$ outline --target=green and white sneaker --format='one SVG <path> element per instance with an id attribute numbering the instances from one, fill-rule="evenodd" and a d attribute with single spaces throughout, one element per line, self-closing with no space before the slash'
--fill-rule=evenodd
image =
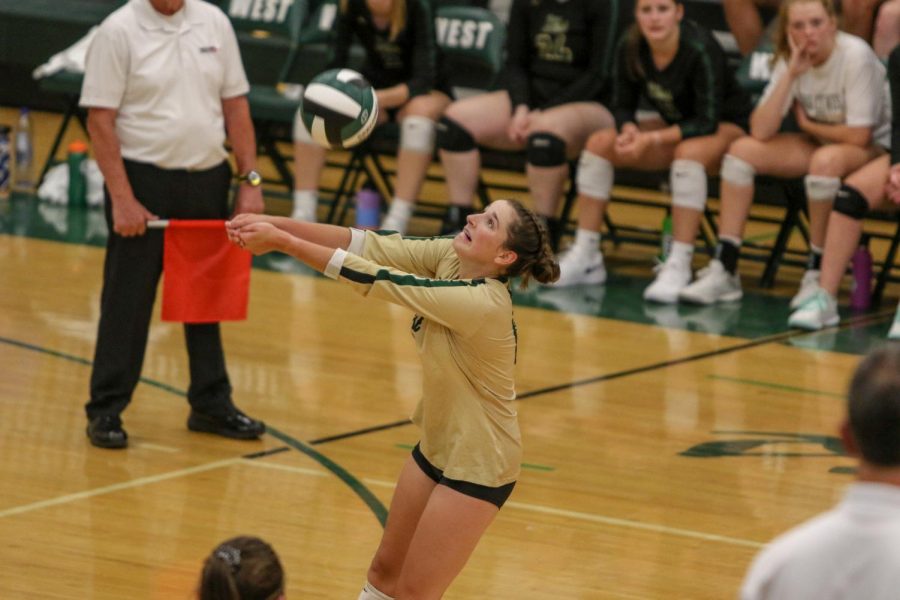
<path id="1" fill-rule="evenodd" d="M 791 310 L 799 309 L 808 299 L 814 295 L 819 288 L 820 270 L 806 270 L 803 275 L 801 281 L 800 286 L 798 291 L 792 299 L 789 306 Z"/>
<path id="2" fill-rule="evenodd" d="M 820 287 L 812 293 L 789 317 L 787 324 L 791 327 L 814 331 L 827 327 L 837 325 L 840 319 L 837 309 L 837 300 Z"/>
<path id="3" fill-rule="evenodd" d="M 895 314 L 894 320 L 888 333 L 887 338 L 891 340 L 900 340 L 900 304 L 898 304 L 897 311 Z"/>

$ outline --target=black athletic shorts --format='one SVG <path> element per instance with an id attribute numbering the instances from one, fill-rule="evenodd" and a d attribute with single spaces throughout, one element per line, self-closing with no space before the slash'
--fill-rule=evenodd
<path id="1" fill-rule="evenodd" d="M 427 476 L 438 484 L 446 486 L 465 495 L 489 502 L 501 508 L 512 492 L 516 481 L 499 487 L 492 487 L 448 478 L 443 475 L 443 471 L 432 465 L 423 455 L 417 443 L 412 452 L 412 456 L 419 467 Z"/>

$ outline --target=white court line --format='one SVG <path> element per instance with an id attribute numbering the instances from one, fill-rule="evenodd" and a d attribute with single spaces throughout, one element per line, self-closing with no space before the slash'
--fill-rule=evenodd
<path id="1" fill-rule="evenodd" d="M 590 522 L 611 526 L 635 529 L 700 540 L 754 548 L 762 548 L 766 543 L 685 529 L 626 519 L 617 518 L 532 504 L 513 501 L 509 501 L 503 506 L 520 510 Z M 247 463 L 256 466 L 319 476 L 328 474 L 322 471 L 287 465 L 265 463 L 247 460 Z M 363 478 L 361 482 L 373 486 L 394 489 L 395 483 L 377 479 Z"/>
<path id="2" fill-rule="evenodd" d="M 132 444 L 134 447 L 165 452 L 170 453 L 176 453 L 181 451 L 180 449 L 173 447 L 146 442 L 136 442 Z"/>
<path id="3" fill-rule="evenodd" d="M 243 458 L 231 458 L 157 475 L 145 477 L 84 491 L 7 509 L 0 511 L 0 518 L 21 514 L 44 508 L 60 505 L 83 499 L 90 498 L 97 496 L 181 477 L 241 463 Z"/>
<path id="4" fill-rule="evenodd" d="M 314 476 L 325 477 L 331 476 L 330 474 L 324 470 L 319 470 L 310 468 L 273 463 L 262 462 L 257 459 L 241 459 L 246 465 L 274 470 L 278 470 L 297 473 Z"/>
<path id="5" fill-rule="evenodd" d="M 545 506 L 508 501 L 504 506 L 517 509 L 593 522 L 608 525 L 636 529 L 689 538 L 755 548 L 761 548 L 767 544 L 754 541 L 684 529 L 626 519 L 622 519 L 574 511 L 553 508 Z"/>

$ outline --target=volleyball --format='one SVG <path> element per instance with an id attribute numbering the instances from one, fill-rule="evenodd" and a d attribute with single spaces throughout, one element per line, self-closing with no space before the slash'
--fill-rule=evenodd
<path id="1" fill-rule="evenodd" d="M 332 149 L 349 148 L 361 143 L 370 135 L 376 124 L 378 115 L 378 107 L 377 98 L 371 84 L 359 73 L 350 69 L 333 69 L 324 72 L 313 78 L 306 87 L 302 97 L 300 109 L 302 120 L 313 140 L 322 146 Z"/>

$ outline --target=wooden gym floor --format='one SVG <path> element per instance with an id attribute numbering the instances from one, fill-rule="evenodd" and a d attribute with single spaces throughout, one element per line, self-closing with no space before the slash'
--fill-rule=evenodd
<path id="1" fill-rule="evenodd" d="M 418 398 L 422 373 L 408 332 L 409 311 L 363 298 L 283 257 L 267 257 L 255 262 L 249 320 L 222 326 L 236 402 L 249 413 L 266 421 L 270 429 L 261 441 L 238 442 L 186 431 L 186 360 L 180 327 L 154 319 L 141 383 L 123 419 L 133 442 L 125 452 L 94 449 L 86 440 L 84 413 L 98 310 L 105 229 L 97 212 L 60 210 L 22 196 L 0 204 L 0 417 L 4 432 L 0 437 L 0 598 L 190 599 L 203 557 L 222 539 L 239 534 L 257 534 L 274 544 L 288 572 L 288 597 L 356 599 L 380 533 L 396 475 L 418 436 L 407 420 Z M 516 293 L 519 330 L 518 402 L 526 460 L 518 487 L 446 599 L 734 598 L 749 562 L 767 539 L 834 504 L 851 478 L 853 461 L 843 455 L 834 437 L 849 376 L 863 350 L 884 338 L 897 292 L 892 286 L 883 309 L 847 317 L 840 326 L 815 335 L 786 330 L 787 300 L 800 272 L 785 268 L 775 292 L 754 290 L 748 265 L 748 296 L 739 305 L 696 310 L 644 306 L 639 295 L 649 276 L 650 248 L 622 247 L 609 252 L 613 276 L 605 288 Z"/>

